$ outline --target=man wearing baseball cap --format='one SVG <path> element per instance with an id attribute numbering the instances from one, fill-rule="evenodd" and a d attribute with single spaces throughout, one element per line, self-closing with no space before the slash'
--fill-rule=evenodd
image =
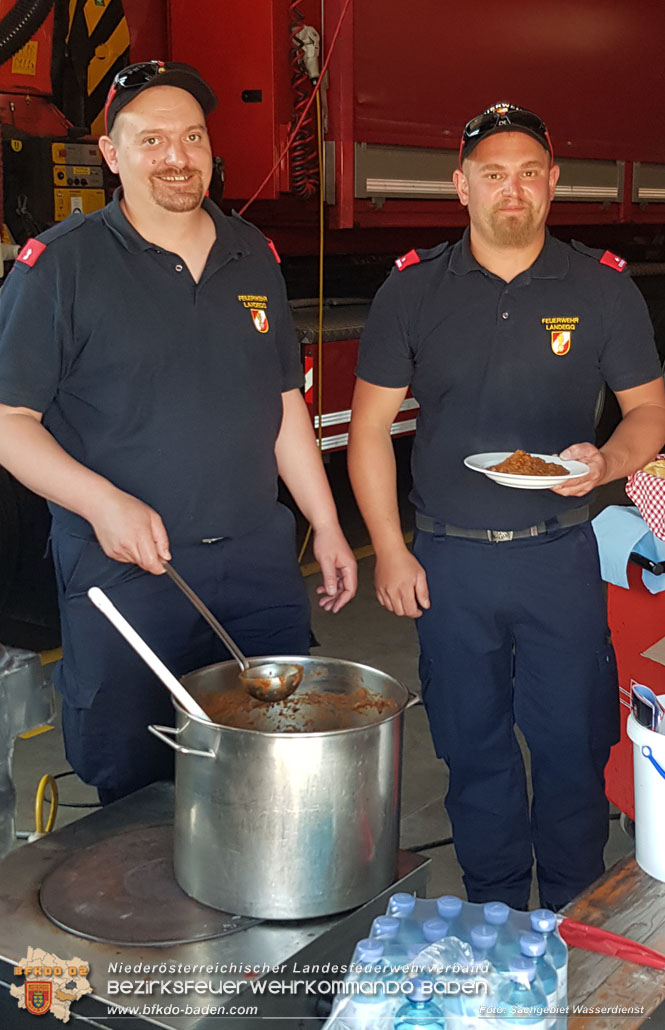
<path id="1" fill-rule="evenodd" d="M 191 94 L 198 103 L 206 119 L 216 109 L 218 101 L 212 89 L 192 66 L 179 62 L 150 61 L 131 65 L 121 70 L 115 77 L 106 99 L 104 110 L 106 135 L 111 132 L 116 118 L 120 111 L 146 90 L 158 86 L 170 86 L 179 88 Z"/>
<path id="2" fill-rule="evenodd" d="M 99 586 L 176 676 L 230 657 L 208 626 L 163 573 L 163 561 L 170 561 L 206 602 L 247 655 L 305 654 L 311 641 L 308 600 L 296 558 L 293 515 L 276 500 L 279 473 L 314 530 L 315 552 L 323 573 L 322 607 L 336 612 L 355 592 L 355 562 L 341 531 L 300 388 L 303 373 L 276 253 L 258 230 L 238 217 L 226 217 L 206 197 L 212 173 L 212 156 L 205 120 L 218 103 L 212 90 L 192 66 L 154 60 L 125 68 L 116 75 L 105 106 L 107 132 L 98 143 L 105 159 L 122 183 L 109 206 L 87 217 L 77 213 L 24 246 L 3 289 L 0 305 L 0 462 L 30 488 L 48 498 L 53 516 L 51 543 L 59 588 L 63 654 L 54 676 L 63 696 L 63 727 L 68 760 L 84 781 L 95 785 L 104 804 L 171 773 L 170 751 L 148 734 L 147 725 L 172 721 L 170 694 L 87 599 L 88 588 Z"/>
<path id="3" fill-rule="evenodd" d="M 665 436 L 665 393 L 647 310 L 620 257 L 554 239 L 545 228 L 559 173 L 543 119 L 525 108 L 499 102 L 471 120 L 464 129 L 454 184 L 471 222 L 459 243 L 404 254 L 376 297 L 361 341 L 349 449 L 351 479 L 377 554 L 375 585 L 379 602 L 394 613 L 415 618 L 420 641 L 422 691 L 437 754 L 447 762 L 450 774 L 447 807 L 470 901 L 500 900 L 519 909 L 529 905 L 534 852 L 541 904 L 560 909 L 601 873 L 609 823 L 603 773 L 611 745 L 618 739 L 618 691 L 595 540 L 589 521 L 589 498 L 594 487 L 628 475 L 659 451 Z M 464 464 L 467 457 L 519 450 L 581 461 L 589 471 L 554 488 L 522 489 L 502 485 Z M 399 520 L 390 427 L 409 387 L 420 405 L 412 462 L 416 532 L 412 554 L 404 545 Z M 594 407 L 603 381 L 617 394 L 622 422 L 601 449 L 594 446 Z M 524 765 L 514 731 L 518 725 L 530 749 L 533 802 L 529 809 Z"/>

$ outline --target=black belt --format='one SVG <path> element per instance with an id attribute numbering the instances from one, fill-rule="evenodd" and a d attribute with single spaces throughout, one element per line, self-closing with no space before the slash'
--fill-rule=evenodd
<path id="1" fill-rule="evenodd" d="M 472 529 L 443 524 L 428 516 L 416 512 L 415 520 L 417 529 L 430 533 L 440 533 L 447 536 L 494 542 L 504 542 L 541 535 L 553 529 L 570 527 L 585 522 L 589 519 L 589 506 L 580 507 L 566 511 L 546 521 L 518 530 L 504 530 Z"/>

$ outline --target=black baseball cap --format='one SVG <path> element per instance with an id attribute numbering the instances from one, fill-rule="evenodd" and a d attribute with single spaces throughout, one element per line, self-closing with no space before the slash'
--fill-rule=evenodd
<path id="1" fill-rule="evenodd" d="M 191 94 L 199 103 L 206 118 L 217 106 L 217 98 L 212 88 L 208 85 L 195 68 L 187 64 L 176 62 L 165 62 L 155 60 L 128 65 L 115 75 L 107 97 L 104 110 L 106 133 L 110 132 L 116 117 L 123 108 L 145 90 L 157 86 L 172 86 L 180 88 Z"/>
<path id="2" fill-rule="evenodd" d="M 471 119 L 464 128 L 460 145 L 459 158 L 460 164 L 483 139 L 498 132 L 522 132 L 537 140 L 549 153 L 553 161 L 553 148 L 546 125 L 539 116 L 525 108 L 504 102 L 500 102 L 489 107 L 479 115 Z"/>

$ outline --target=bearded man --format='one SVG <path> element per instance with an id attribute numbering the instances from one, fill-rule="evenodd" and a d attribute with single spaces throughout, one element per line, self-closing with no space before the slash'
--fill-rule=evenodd
<path id="1" fill-rule="evenodd" d="M 545 225 L 559 175 L 545 123 L 531 111 L 502 102 L 469 121 L 464 131 L 454 183 L 471 222 L 460 242 L 405 254 L 377 295 L 361 342 L 349 446 L 349 466 L 356 497 L 372 536 L 376 557 L 375 585 L 379 602 L 397 615 L 417 618 L 422 689 L 436 751 L 449 765 L 450 781 L 446 802 L 469 901 L 499 900 L 519 909 L 529 904 L 534 851 L 541 904 L 558 910 L 601 874 L 609 824 L 603 770 L 619 729 L 616 668 L 588 503 L 593 488 L 630 474 L 659 451 L 665 437 L 665 392 L 646 306 L 619 257 L 552 238 Z M 464 466 L 467 455 L 520 449 L 582 461 L 589 472 L 552 489 L 509 489 Z M 412 461 L 416 532 L 412 554 L 405 546 L 399 520 L 390 427 L 409 387 L 420 404 Z M 616 393 L 623 419 L 605 445 L 594 447 L 594 406 L 603 380 Z M 524 766 L 514 727 L 520 727 L 530 751 L 533 800 L 529 807 Z"/>
<path id="2" fill-rule="evenodd" d="M 24 246 L 3 289 L 0 304 L 0 462 L 30 488 L 49 500 L 53 516 L 51 540 L 59 590 L 63 654 L 54 676 L 63 697 L 63 727 L 67 758 L 82 780 L 95 785 L 104 804 L 172 773 L 171 752 L 146 732 L 149 723 L 171 722 L 170 695 L 86 597 L 89 587 L 99 585 L 177 676 L 230 657 L 218 638 L 163 573 L 163 561 L 171 559 L 248 655 L 307 654 L 311 637 L 308 599 L 296 558 L 293 515 L 277 501 L 278 472 L 314 530 L 314 549 L 323 573 L 320 605 L 335 612 L 356 592 L 355 560 L 342 534 L 300 387 L 303 368 L 275 251 L 257 229 L 236 216 L 228 219 L 206 196 L 213 168 L 205 118 L 218 103 L 209 85 L 188 65 L 150 60 L 117 73 L 105 104 L 107 134 L 98 141 L 105 160 L 122 182 L 110 205 L 86 218 L 79 213 Z"/>

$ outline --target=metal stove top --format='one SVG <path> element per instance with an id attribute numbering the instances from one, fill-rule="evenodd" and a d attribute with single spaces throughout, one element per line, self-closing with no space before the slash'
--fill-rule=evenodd
<path id="1" fill-rule="evenodd" d="M 256 925 L 257 919 L 216 910 L 189 897 L 176 882 L 173 865 L 173 826 L 169 823 L 131 828 L 90 845 L 67 858 L 49 872 L 40 887 L 39 899 L 42 910 L 53 923 L 72 934 L 87 939 L 124 946 L 156 946 L 179 945 L 223 936 Z"/>
<path id="2" fill-rule="evenodd" d="M 95 876 L 102 885 L 110 875 L 103 865 L 116 860 L 121 834 L 127 842 L 150 842 L 145 830 L 163 827 L 162 845 L 173 817 L 173 785 L 164 783 L 151 786 L 35 842 L 13 850 L 0 865 L 0 1027 L 34 1029 L 34 1017 L 19 1008 L 9 992 L 10 984 L 23 985 L 24 977 L 13 977 L 14 966 L 34 947 L 67 960 L 75 956 L 89 964 L 93 993 L 72 1003 L 70 1024 L 130 1030 L 158 1027 L 181 1030 L 230 1026 L 235 1030 L 255 1030 L 261 1016 L 261 1030 L 315 1027 L 324 1014 L 328 982 L 343 978 L 343 972 L 329 967 L 348 963 L 354 942 L 367 934 L 373 917 L 384 912 L 390 895 L 396 890 L 424 894 L 429 860 L 400 851 L 398 879 L 388 890 L 351 913 L 295 922 L 259 922 L 239 930 L 229 914 L 215 913 L 224 936 L 175 944 L 173 913 L 165 913 L 171 944 L 111 944 L 94 939 L 95 914 L 86 916 L 85 883 Z M 89 921 L 76 924 L 87 936 L 76 936 L 48 920 L 40 904 L 40 887 L 49 906 L 58 905 L 57 869 L 66 877 L 74 910 Z M 173 895 L 167 895 L 150 879 L 148 894 L 156 908 L 173 903 Z M 41 1017 L 41 1029 L 63 1025 L 50 1014 Z M 91 897 L 101 913 L 105 908 L 103 896 Z M 136 1010 L 126 1015 L 111 1011 L 114 1006 Z M 132 984 L 131 992 L 121 993 L 118 983 Z M 200 985 L 176 994 L 187 981 Z M 160 864 L 153 836 L 151 857 Z M 80 876 L 68 877 L 66 870 L 80 868 Z M 109 896 L 108 908 L 118 904 L 117 897 Z M 145 908 L 140 917 L 149 925 Z"/>

